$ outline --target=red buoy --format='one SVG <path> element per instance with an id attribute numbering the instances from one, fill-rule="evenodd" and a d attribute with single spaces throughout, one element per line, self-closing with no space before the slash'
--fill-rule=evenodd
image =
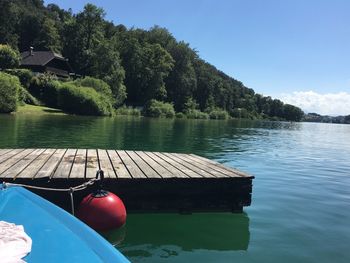
<path id="1" fill-rule="evenodd" d="M 125 224 L 126 220 L 126 210 L 124 205 L 121 199 L 113 193 L 102 190 L 103 171 L 99 170 L 96 177 L 100 176 L 100 189 L 89 195 L 84 198 L 80 204 L 77 213 L 77 217 L 88 225 L 94 229 L 98 231 L 106 231 L 118 228 Z"/>

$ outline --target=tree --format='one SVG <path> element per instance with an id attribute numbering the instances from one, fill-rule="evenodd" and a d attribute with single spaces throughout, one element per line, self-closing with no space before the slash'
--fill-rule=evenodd
<path id="1" fill-rule="evenodd" d="M 10 47 L 9 45 L 1 45 L 0 43 L 0 70 L 9 69 L 15 68 L 19 66 L 20 60 L 20 56 L 18 52 Z"/>
<path id="2" fill-rule="evenodd" d="M 65 55 L 69 57 L 74 69 L 79 73 L 84 75 L 88 73 L 93 63 L 92 56 L 96 47 L 104 40 L 103 23 L 103 19 L 105 14 L 102 8 L 99 8 L 91 4 L 87 4 L 82 12 L 78 13 L 75 17 L 66 23 L 64 29 L 63 29 L 65 37 L 63 50 Z"/>
<path id="3" fill-rule="evenodd" d="M 84 11 L 80 13 L 76 16 L 76 21 L 79 26 L 78 28 L 83 47 L 86 51 L 92 48 L 98 44 L 100 38 L 103 37 L 103 20 L 105 13 L 103 9 L 99 8 L 92 4 L 86 4 L 84 7 Z"/>
<path id="4" fill-rule="evenodd" d="M 284 107 L 283 102 L 277 99 L 272 100 L 272 101 L 270 105 L 270 116 L 274 117 L 272 116 L 283 118 L 284 116 Z"/>
<path id="5" fill-rule="evenodd" d="M 183 111 L 185 104 L 188 100 L 188 99 L 193 97 L 193 93 L 197 88 L 197 80 L 195 71 L 193 66 L 192 61 L 196 55 L 189 47 L 189 45 L 183 42 L 178 43 L 172 43 L 168 48 L 171 55 L 174 60 L 174 66 L 165 80 L 166 87 L 167 91 L 168 99 L 169 100 L 174 102 L 175 109 L 178 111 Z"/>
<path id="6" fill-rule="evenodd" d="M 0 3 L 0 43 L 6 43 L 12 46 L 13 47 L 17 47 L 18 41 L 18 34 L 16 31 L 16 26 L 19 20 L 18 9 L 14 3 L 10 0 L 1 0 Z"/>
<path id="7" fill-rule="evenodd" d="M 121 61 L 119 53 L 117 50 L 116 39 L 112 38 L 111 40 L 107 40 L 103 41 L 98 45 L 94 51 L 91 56 L 92 65 L 91 65 L 89 74 L 96 77 L 100 78 L 107 82 L 110 86 L 114 97 L 114 105 L 117 106 L 121 105 L 124 101 L 126 97 L 126 88 L 124 84 L 125 72 L 121 64 Z"/>
<path id="8" fill-rule="evenodd" d="M 17 105 L 18 96 L 18 92 L 21 87 L 20 84 L 18 77 L 10 75 L 6 73 L 0 72 L 0 113 L 9 113 L 15 111 L 16 111 Z"/>
<path id="9" fill-rule="evenodd" d="M 58 30 L 56 27 L 55 23 L 52 19 L 48 18 L 45 18 L 42 24 L 37 37 L 33 42 L 33 45 L 36 49 L 41 50 L 49 50 L 61 53 L 62 47 Z"/>
<path id="10" fill-rule="evenodd" d="M 304 112 L 299 108 L 295 106 L 289 104 L 285 104 L 284 107 L 284 118 L 289 121 L 300 121 L 304 115 Z"/>
<path id="11" fill-rule="evenodd" d="M 124 25 L 105 20 L 105 13 L 103 9 L 88 3 L 81 12 L 74 15 L 70 9 L 64 10 L 55 4 L 49 4 L 45 7 L 43 0 L 0 0 L 0 43 L 8 43 L 14 50 L 25 51 L 32 45 L 37 50 L 52 50 L 58 52 L 62 51 L 63 55 L 68 58 L 75 72 L 84 76 L 90 76 L 101 79 L 110 85 L 113 95 L 113 106 L 118 106 L 125 101 L 132 105 L 143 105 L 152 99 L 172 103 L 177 111 L 185 111 L 189 109 L 193 111 L 219 112 L 218 108 L 226 110 L 232 115 L 269 118 L 298 120 L 302 110 L 285 105 L 280 101 L 257 94 L 241 82 L 226 74 L 199 57 L 196 51 L 183 41 L 178 42 L 167 29 L 155 26 L 148 30 L 135 28 L 127 29 Z M 7 64 L 0 68 L 14 67 L 18 62 Z M 197 109 L 191 109 L 195 105 Z"/>
<path id="12" fill-rule="evenodd" d="M 136 105 L 143 105 L 148 101 L 152 99 L 163 100 L 167 97 L 164 79 L 167 77 L 173 66 L 174 61 L 169 53 L 163 48 L 159 44 L 139 43 L 135 36 L 126 36 L 122 41 L 124 47 L 121 50 L 121 55 L 123 63 L 123 66 L 126 72 L 125 84 L 126 84 L 128 96 L 127 101 Z"/>

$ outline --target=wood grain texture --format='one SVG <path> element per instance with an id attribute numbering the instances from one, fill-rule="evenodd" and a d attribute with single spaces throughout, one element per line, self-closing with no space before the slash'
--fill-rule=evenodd
<path id="1" fill-rule="evenodd" d="M 134 179 L 135 178 L 147 178 L 147 177 L 143 172 L 130 157 L 125 151 L 117 151 L 118 154 L 121 160 L 122 160 L 128 171 Z"/>
<path id="2" fill-rule="evenodd" d="M 6 161 L 7 160 L 12 158 L 17 154 L 23 151 L 25 149 L 15 149 L 7 153 L 0 156 L 0 164 Z"/>
<path id="3" fill-rule="evenodd" d="M 149 156 L 144 152 L 140 151 L 135 151 L 136 154 L 141 158 L 149 165 L 163 178 L 172 178 L 177 176 L 175 175 L 168 170 Z"/>
<path id="4" fill-rule="evenodd" d="M 0 156 L 5 154 L 11 151 L 13 149 L 0 149 Z"/>
<path id="5" fill-rule="evenodd" d="M 174 159 L 169 158 L 166 154 L 158 152 L 154 152 L 155 155 L 159 157 L 158 158 L 162 159 L 170 164 L 188 176 L 188 177 L 193 178 L 198 178 L 205 177 L 195 172 L 178 162 L 173 160 Z"/>
<path id="6" fill-rule="evenodd" d="M 220 169 L 230 173 L 231 175 L 233 172 L 234 176 L 232 177 L 252 177 L 252 176 L 248 174 L 243 172 L 236 169 L 227 167 L 219 163 L 194 154 L 191 154 L 188 156 L 193 157 L 199 162 L 201 162 L 205 164 L 210 164 L 217 168 L 221 168 Z"/>
<path id="7" fill-rule="evenodd" d="M 111 161 L 112 166 L 117 177 L 118 178 L 125 178 L 130 179 L 132 178 L 126 167 L 115 150 L 107 150 L 107 154 L 108 154 Z"/>
<path id="8" fill-rule="evenodd" d="M 99 149 L 0 149 L 0 177 L 5 178 L 40 178 L 47 177 L 59 179 L 70 178 L 90 179 L 95 177 L 97 170 L 102 169 L 106 178 L 124 179 L 128 178 L 141 179 L 148 179 L 193 178 L 223 178 L 227 177 L 240 178 L 255 178 L 250 175 L 232 168 L 226 167 L 219 163 L 194 154 L 168 153 L 136 151 L 109 150 Z"/>
<path id="9" fill-rule="evenodd" d="M 59 160 L 61 161 L 60 162 L 57 167 L 57 168 L 54 173 L 51 177 L 56 179 L 63 178 L 69 178 L 70 173 L 74 160 L 77 150 L 78 149 L 67 149 L 64 154 L 63 158 Z M 54 160 L 48 169 L 53 170 L 54 168 L 55 163 Z"/>
<path id="10" fill-rule="evenodd" d="M 182 164 L 183 166 L 200 175 L 203 177 L 212 178 L 212 177 L 216 177 L 215 175 L 207 171 L 209 169 L 205 168 L 196 166 L 189 162 L 185 161 L 177 156 L 171 153 L 165 153 L 163 154 L 175 161 Z"/>
<path id="11" fill-rule="evenodd" d="M 220 168 L 215 167 L 215 166 L 208 163 L 205 163 L 199 162 L 193 157 L 187 154 L 185 154 L 173 153 L 172 155 L 177 157 L 183 161 L 183 162 L 192 164 L 192 165 L 204 170 L 218 178 L 223 177 L 230 177 L 230 172 L 224 170 L 220 170 Z M 234 174 L 232 175 L 236 176 L 238 175 Z"/>
<path id="12" fill-rule="evenodd" d="M 34 151 L 20 160 L 10 168 L 3 172 L 1 176 L 5 178 L 10 178 L 8 177 L 15 178 L 16 178 L 18 174 L 25 170 L 32 162 L 34 160 L 43 152 L 46 150 L 44 149 L 35 149 Z"/>
<path id="13" fill-rule="evenodd" d="M 42 169 L 44 165 L 48 162 L 49 158 L 54 154 L 56 150 L 54 149 L 47 149 L 42 153 L 34 160 L 20 173 L 16 176 L 16 180 L 18 178 L 34 178 L 36 174 L 40 171 L 44 171 Z"/>
<path id="14" fill-rule="evenodd" d="M 100 169 L 104 171 L 104 174 L 105 178 L 116 178 L 116 174 L 115 173 L 112 165 L 110 159 L 106 150 L 98 149 L 97 152 L 100 165 Z"/>
<path id="15" fill-rule="evenodd" d="M 66 149 L 58 149 L 54 151 L 54 152 L 50 157 L 40 169 L 33 177 L 33 179 L 48 178 L 52 178 L 53 175 L 61 161 L 66 151 Z"/>
<path id="16" fill-rule="evenodd" d="M 78 149 L 76 153 L 71 171 L 69 175 L 69 178 L 85 178 L 86 160 L 87 150 L 85 149 Z"/>
<path id="17" fill-rule="evenodd" d="M 129 156 L 142 171 L 148 179 L 149 178 L 161 178 L 161 176 L 147 163 L 138 155 L 135 152 L 131 151 L 126 151 L 126 152 Z"/>
<path id="18" fill-rule="evenodd" d="M 13 166 L 18 162 L 19 162 L 32 152 L 35 150 L 33 149 L 26 149 L 22 151 L 21 151 L 17 154 L 13 156 L 5 161 L 1 163 L 0 168 L 0 175 L 4 172 L 9 169 Z"/>
<path id="19" fill-rule="evenodd" d="M 97 177 L 96 176 L 96 172 L 100 169 L 99 167 L 99 163 L 98 159 L 97 150 L 95 149 L 88 149 L 87 151 L 86 170 L 86 174 L 85 178 L 89 179 Z"/>
<path id="20" fill-rule="evenodd" d="M 161 166 L 163 167 L 171 173 L 171 176 L 169 177 L 162 177 L 165 178 L 189 178 L 189 176 L 182 171 L 163 159 L 158 157 L 155 153 L 151 152 L 144 152 L 145 154 L 151 158 Z"/>

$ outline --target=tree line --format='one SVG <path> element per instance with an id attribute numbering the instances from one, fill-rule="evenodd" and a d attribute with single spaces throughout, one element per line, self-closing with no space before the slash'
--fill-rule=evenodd
<path id="1" fill-rule="evenodd" d="M 81 12 L 75 14 L 70 10 L 65 10 L 54 4 L 44 5 L 42 0 L 0 0 L 0 43 L 9 45 L 19 51 L 27 51 L 31 45 L 37 50 L 50 50 L 60 53 L 69 60 L 75 72 L 83 76 L 89 76 L 102 80 L 110 86 L 113 99 L 113 107 L 117 108 L 123 105 L 142 107 L 151 103 L 170 103 L 173 107 L 175 112 L 196 116 L 218 112 L 223 116 L 228 116 L 246 118 L 258 118 L 281 119 L 293 121 L 301 120 L 303 113 L 301 109 L 292 105 L 286 104 L 279 100 L 266 97 L 256 93 L 241 82 L 229 76 L 212 65 L 200 58 L 197 52 L 184 41 L 178 41 L 167 29 L 155 26 L 147 30 L 135 28 L 127 28 L 121 24 L 116 24 L 105 19 L 105 10 L 92 4 L 87 4 Z"/>

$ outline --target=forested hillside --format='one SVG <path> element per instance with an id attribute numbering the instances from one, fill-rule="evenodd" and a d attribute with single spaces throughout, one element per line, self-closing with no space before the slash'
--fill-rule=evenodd
<path id="1" fill-rule="evenodd" d="M 32 46 L 36 50 L 51 50 L 61 54 L 68 59 L 75 72 L 83 76 L 89 76 L 103 80 L 109 85 L 113 94 L 113 106 L 116 108 L 124 104 L 131 106 L 143 106 L 155 101 L 172 103 L 176 112 L 186 113 L 190 116 L 196 116 L 199 111 L 209 113 L 227 111 L 232 117 L 281 119 L 299 121 L 303 115 L 302 111 L 298 108 L 269 97 L 265 97 L 244 86 L 241 82 L 227 75 L 199 57 L 196 51 L 190 47 L 188 43 L 176 40 L 167 29 L 156 26 L 148 30 L 132 28 L 128 29 L 123 24 L 115 24 L 105 19 L 105 10 L 88 3 L 80 13 L 73 14 L 71 10 L 64 10 L 54 4 L 44 5 L 42 0 L 0 0 L 0 44 L 7 44 L 20 52 L 28 50 Z"/>

